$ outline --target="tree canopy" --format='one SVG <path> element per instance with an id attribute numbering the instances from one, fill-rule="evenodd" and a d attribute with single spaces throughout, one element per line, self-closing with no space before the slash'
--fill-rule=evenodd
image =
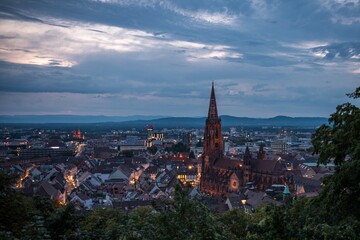
<path id="1" fill-rule="evenodd" d="M 335 114 L 334 112 L 329 119 L 329 125 L 324 124 L 317 130 L 313 136 L 312 142 L 314 149 L 314 153 L 319 154 L 319 163 L 327 163 L 332 159 L 336 165 L 342 165 L 347 157 L 354 159 L 360 159 L 360 109 L 356 106 L 348 102 L 337 106 Z M 355 99 L 360 98 L 360 86 L 352 93 L 346 95 Z"/>

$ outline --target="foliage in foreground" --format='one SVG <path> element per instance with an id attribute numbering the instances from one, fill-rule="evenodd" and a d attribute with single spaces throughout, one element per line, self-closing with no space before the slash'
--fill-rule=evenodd
<path id="1" fill-rule="evenodd" d="M 44 199 L 27 198 L 18 193 L 7 190 L 6 196 L 1 195 L 1 218 L 0 239 L 68 239 L 203 239 L 359 239 L 360 233 L 360 224 L 355 205 L 343 205 L 339 212 L 333 208 L 327 209 L 328 201 L 332 201 L 335 197 L 329 192 L 323 194 L 318 198 L 307 199 L 303 198 L 281 207 L 271 206 L 262 207 L 251 215 L 244 213 L 243 209 L 236 209 L 221 215 L 214 214 L 200 202 L 188 199 L 187 192 L 177 187 L 175 201 L 165 203 L 161 206 L 143 207 L 138 208 L 128 213 L 115 209 L 99 209 L 85 213 L 78 210 L 72 205 L 57 207 L 52 201 Z M 1 181 L 3 182 L 4 174 L 1 174 Z M 342 209 L 345 214 L 341 214 Z"/>

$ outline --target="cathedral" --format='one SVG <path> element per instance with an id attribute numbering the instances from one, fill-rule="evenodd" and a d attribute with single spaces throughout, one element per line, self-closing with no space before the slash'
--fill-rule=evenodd
<path id="1" fill-rule="evenodd" d="M 247 147 L 242 159 L 231 159 L 224 156 L 222 131 L 221 126 L 221 120 L 218 114 L 214 87 L 214 83 L 212 83 L 208 115 L 205 128 L 203 147 L 203 154 L 201 158 L 201 169 L 200 190 L 205 193 L 216 195 L 220 194 L 225 195 L 232 192 L 239 192 L 241 188 L 244 188 L 246 184 L 252 183 L 255 188 L 259 190 L 263 190 L 269 187 L 273 184 L 283 184 L 285 180 L 285 169 L 282 163 L 276 160 L 267 160 L 263 146 L 261 146 L 258 153 L 254 157 Z"/>

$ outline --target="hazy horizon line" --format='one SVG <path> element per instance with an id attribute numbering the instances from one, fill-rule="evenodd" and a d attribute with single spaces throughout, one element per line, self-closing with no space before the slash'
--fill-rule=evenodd
<path id="1" fill-rule="evenodd" d="M 122 118 L 131 117 L 147 117 L 168 118 L 178 118 L 182 117 L 189 118 L 202 118 L 207 116 L 187 116 L 159 115 L 144 115 L 140 114 L 128 115 L 106 115 L 100 114 L 101 115 L 86 114 L 0 114 L 0 117 L 17 117 L 38 116 L 63 116 L 84 117 L 124 117 Z M 278 114 L 280 115 L 266 116 L 241 116 L 225 114 L 221 114 L 220 117 L 223 116 L 235 117 L 242 118 L 270 118 L 281 117 L 300 118 L 304 117 L 309 118 L 327 118 L 331 116 L 319 116 L 303 115 L 301 116 L 297 115 L 297 116 Z"/>

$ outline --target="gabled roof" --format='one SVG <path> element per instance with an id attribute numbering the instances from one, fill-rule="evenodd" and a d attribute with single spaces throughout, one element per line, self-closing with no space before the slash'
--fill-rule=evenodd
<path id="1" fill-rule="evenodd" d="M 13 165 L 14 170 L 18 172 L 22 172 L 22 174 L 25 170 L 19 165 Z"/>
<path id="2" fill-rule="evenodd" d="M 87 190 L 94 192 L 96 190 L 96 186 L 95 186 L 88 180 L 87 180 L 83 182 L 79 185 L 79 187 L 77 188 Z"/>
<path id="3" fill-rule="evenodd" d="M 242 165 L 243 165 L 243 161 L 239 159 L 232 159 L 224 157 L 215 162 L 214 166 L 215 168 L 226 169 L 239 169 L 241 164 Z"/>
<path id="4" fill-rule="evenodd" d="M 119 167 L 115 169 L 114 169 L 112 173 L 110 174 L 109 178 L 110 180 L 119 179 L 129 179 L 130 175 L 131 175 L 131 171 L 127 169 L 124 167 Z"/>
<path id="5" fill-rule="evenodd" d="M 321 183 L 319 180 L 317 180 L 309 178 L 307 178 L 299 176 L 293 176 L 294 183 L 299 185 L 308 186 L 319 187 L 320 189 Z"/>
<path id="6" fill-rule="evenodd" d="M 34 167 L 36 168 L 33 168 L 30 172 L 31 175 L 37 176 L 41 174 L 41 172 L 38 168 Z"/>
<path id="7" fill-rule="evenodd" d="M 251 166 L 254 172 L 268 172 L 275 173 L 283 170 L 281 162 L 276 160 L 267 160 L 253 159 L 251 162 Z"/>
<path id="8" fill-rule="evenodd" d="M 247 199 L 246 204 L 252 205 L 251 206 L 255 209 L 262 205 L 266 205 L 273 204 L 278 206 L 283 204 L 268 197 L 266 193 L 262 192 L 256 192 L 248 190 L 245 192 L 245 196 L 247 196 Z"/>
<path id="9" fill-rule="evenodd" d="M 77 196 L 82 200 L 84 201 L 89 200 L 90 200 L 90 197 L 87 195 L 83 193 L 79 192 L 77 192 L 76 195 Z"/>
<path id="10" fill-rule="evenodd" d="M 48 173 L 47 171 L 45 178 L 46 180 L 50 180 L 51 178 L 55 177 L 55 175 L 59 172 L 54 168 L 52 168 Z"/>
<path id="11" fill-rule="evenodd" d="M 146 173 L 153 174 L 157 174 L 158 172 L 158 167 L 154 165 L 153 166 L 149 166 L 147 169 L 146 168 L 144 172 Z"/>
<path id="12" fill-rule="evenodd" d="M 92 174 L 88 171 L 85 171 L 87 172 L 83 172 L 80 176 L 77 177 L 78 182 L 80 183 L 86 180 L 90 175 L 91 178 Z"/>
<path id="13" fill-rule="evenodd" d="M 46 197 L 55 198 L 58 196 L 59 192 L 59 191 L 52 186 L 47 180 L 43 180 L 39 188 L 36 192 L 38 195 Z"/>
<path id="14" fill-rule="evenodd" d="M 229 196 L 227 200 L 228 201 L 230 202 L 232 208 L 241 208 L 243 205 L 241 201 L 242 200 L 246 198 L 243 196 Z"/>
<path id="15" fill-rule="evenodd" d="M 63 186 L 65 186 L 66 182 L 66 179 L 65 179 L 63 174 L 62 173 L 58 173 L 53 180 L 54 181 L 58 183 Z"/>

